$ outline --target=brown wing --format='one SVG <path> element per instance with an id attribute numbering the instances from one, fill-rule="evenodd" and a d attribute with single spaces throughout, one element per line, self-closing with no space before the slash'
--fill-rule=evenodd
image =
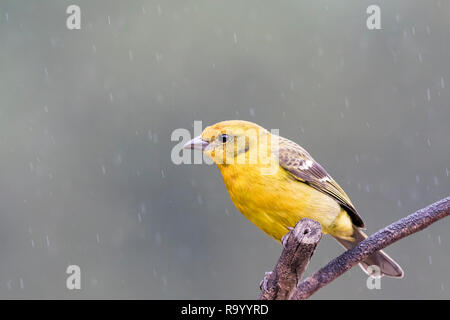
<path id="1" fill-rule="evenodd" d="M 309 153 L 297 144 L 285 138 L 279 137 L 279 162 L 280 166 L 291 174 L 296 179 L 311 186 L 317 190 L 334 198 L 349 214 L 354 225 L 361 228 L 365 227 L 364 222 L 357 212 L 346 193 L 344 191 L 328 174 L 323 167 L 312 158 Z"/>

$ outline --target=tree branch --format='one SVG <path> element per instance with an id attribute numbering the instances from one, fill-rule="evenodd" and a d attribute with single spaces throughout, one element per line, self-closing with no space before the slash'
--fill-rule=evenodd
<path id="1" fill-rule="evenodd" d="M 262 291 L 259 300 L 284 300 L 289 299 L 298 282 L 302 277 L 306 269 L 318 243 L 322 235 L 320 223 L 310 219 L 303 219 L 282 239 L 284 249 L 273 271 L 268 273 L 260 285 Z"/>
<path id="2" fill-rule="evenodd" d="M 395 222 L 374 234 L 330 262 L 318 271 L 298 284 L 294 290 L 283 289 L 292 293 L 287 296 L 293 300 L 306 299 L 318 290 L 331 282 L 335 279 L 372 254 L 384 248 L 401 239 L 424 229 L 433 223 L 449 215 L 450 215 L 450 197 L 447 197 Z M 265 296 L 263 291 L 260 298 L 264 297 L 271 298 L 270 294 Z M 286 261 L 294 261 L 292 257 L 283 259 Z M 292 268 L 284 267 L 284 270 L 292 270 Z M 282 255 L 287 254 L 284 248 Z M 305 266 L 307 266 L 309 259 L 307 259 Z M 277 286 L 275 282 L 271 287 Z M 302 265 L 298 261 L 296 265 Z"/>

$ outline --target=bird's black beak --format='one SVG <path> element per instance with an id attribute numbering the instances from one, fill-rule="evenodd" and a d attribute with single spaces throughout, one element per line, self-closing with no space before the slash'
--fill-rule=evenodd
<path id="1" fill-rule="evenodd" d="M 193 149 L 204 150 L 209 144 L 210 143 L 201 139 L 201 136 L 198 136 L 193 139 L 189 141 L 185 144 L 183 148 L 188 149 Z"/>

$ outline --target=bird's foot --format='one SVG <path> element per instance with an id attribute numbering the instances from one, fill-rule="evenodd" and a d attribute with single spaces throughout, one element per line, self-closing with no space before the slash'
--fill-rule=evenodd
<path id="1" fill-rule="evenodd" d="M 268 280 L 270 276 L 272 273 L 270 270 L 269 272 L 265 272 L 265 275 L 263 280 L 261 281 L 259 287 L 260 285 L 260 290 L 267 291 L 268 287 L 267 288 L 268 282 Z"/>
<path id="2" fill-rule="evenodd" d="M 290 231 L 284 235 L 281 240 L 282 244 L 284 249 L 286 249 L 286 247 L 287 243 L 286 243 L 291 231 L 294 229 L 292 227 L 288 227 L 286 228 Z"/>

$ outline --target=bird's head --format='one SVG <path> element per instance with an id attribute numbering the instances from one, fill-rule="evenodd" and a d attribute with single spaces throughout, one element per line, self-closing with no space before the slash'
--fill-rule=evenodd
<path id="1" fill-rule="evenodd" d="M 193 139 L 186 144 L 184 148 L 196 149 L 200 149 L 214 161 L 218 165 L 242 164 L 257 163 L 263 156 L 265 159 L 270 152 L 270 134 L 267 130 L 256 124 L 251 122 L 239 120 L 230 120 L 217 123 L 204 129 L 201 135 Z"/>

